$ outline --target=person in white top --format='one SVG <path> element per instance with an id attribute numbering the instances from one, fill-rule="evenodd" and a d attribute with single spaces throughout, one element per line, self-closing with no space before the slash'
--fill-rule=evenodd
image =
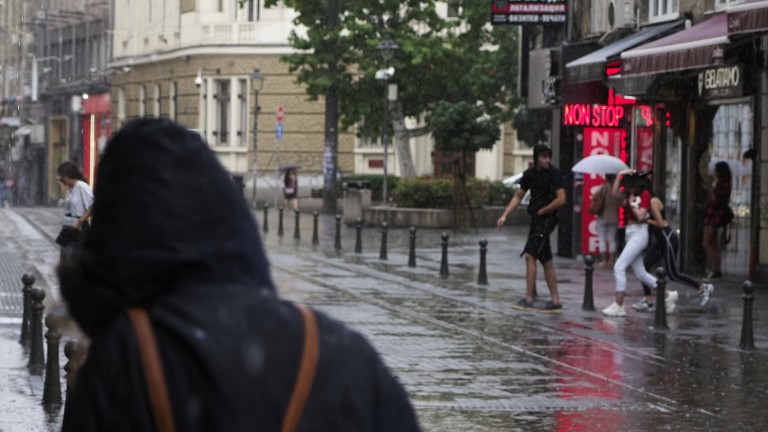
<path id="1" fill-rule="evenodd" d="M 93 204 L 93 192 L 81 170 L 73 162 L 67 161 L 59 165 L 57 169 L 57 181 L 67 188 L 64 204 L 66 214 L 62 220 L 62 230 L 55 241 L 62 246 L 60 259 L 64 259 L 68 247 L 79 243 L 83 235 L 89 228 L 89 219 L 91 215 Z"/>

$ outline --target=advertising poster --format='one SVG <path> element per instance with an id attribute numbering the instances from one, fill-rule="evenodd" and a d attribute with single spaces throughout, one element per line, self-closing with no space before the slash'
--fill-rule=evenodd
<path id="1" fill-rule="evenodd" d="M 619 128 L 584 128 L 584 157 L 594 155 L 605 154 L 618 157 L 626 156 L 626 130 Z M 604 175 L 594 174 L 583 174 L 583 187 L 582 236 L 581 251 L 583 255 L 600 253 L 597 231 L 596 216 L 586 211 L 592 199 L 592 194 L 598 190 L 605 181 Z"/>

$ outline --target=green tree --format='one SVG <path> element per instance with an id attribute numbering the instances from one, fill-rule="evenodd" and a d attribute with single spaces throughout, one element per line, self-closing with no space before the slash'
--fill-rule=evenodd
<path id="1" fill-rule="evenodd" d="M 425 119 L 441 101 L 474 104 L 480 101 L 481 110 L 497 127 L 511 116 L 512 110 L 518 103 L 514 93 L 517 77 L 517 27 L 488 25 L 488 4 L 486 0 L 451 0 L 451 5 L 458 13 L 458 19 L 445 19 L 438 16 L 435 0 L 284 0 L 283 4 L 296 10 L 295 24 L 300 31 L 292 32 L 288 41 L 298 52 L 281 58 L 297 76 L 297 82 L 304 85 L 311 101 L 325 97 L 325 178 L 324 211 L 335 211 L 338 130 L 356 127 L 361 135 L 376 137 L 383 132 L 394 136 L 394 145 L 398 153 L 402 177 L 414 177 L 416 173 L 409 147 L 409 138 L 429 134 L 430 128 L 424 125 L 409 129 L 406 125 L 406 118 Z M 395 67 L 396 73 L 388 82 L 398 84 L 398 101 L 385 105 L 383 82 L 375 79 L 375 71 L 390 66 Z M 399 47 L 391 61 L 386 64 L 377 48 L 384 34 L 392 38 Z M 385 110 L 389 110 L 390 125 L 382 129 Z M 278 0 L 266 0 L 266 7 L 277 5 Z"/>

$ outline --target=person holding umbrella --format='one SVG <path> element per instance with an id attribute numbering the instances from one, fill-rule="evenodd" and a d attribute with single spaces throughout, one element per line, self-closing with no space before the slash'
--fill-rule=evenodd
<path id="1" fill-rule="evenodd" d="M 531 198 L 528 207 L 528 212 L 531 216 L 529 236 L 521 256 L 525 256 L 526 264 L 526 290 L 525 297 L 512 307 L 519 310 L 534 310 L 533 295 L 537 269 L 536 259 L 542 263 L 551 298 L 539 311 L 543 313 L 558 313 L 562 311 L 550 243 L 550 236 L 558 222 L 557 211 L 566 201 L 563 176 L 559 170 L 551 164 L 552 151 L 548 146 L 540 144 L 535 146 L 533 151 L 534 161 L 534 167 L 527 169 L 523 174 L 519 188 L 497 222 L 498 230 L 503 227 L 507 216 L 519 205 L 527 190 L 531 190 Z"/>
<path id="2" fill-rule="evenodd" d="M 285 202 L 284 206 L 287 208 L 290 207 L 295 211 L 299 211 L 298 194 L 298 183 L 297 170 L 298 166 L 294 164 L 284 166 L 285 171 L 283 179 L 284 185 L 284 196 Z"/>
<path id="3" fill-rule="evenodd" d="M 647 188 L 646 179 L 631 169 L 626 169 L 619 172 L 613 183 L 612 193 L 616 195 L 620 193 L 620 185 L 623 184 L 625 188 L 624 210 L 626 215 L 626 240 L 625 245 L 614 266 L 614 275 L 616 283 L 615 292 L 615 301 L 601 312 L 607 316 L 622 317 L 627 315 L 623 305 L 626 287 L 626 269 L 631 266 L 634 273 L 642 283 L 651 287 L 656 287 L 657 279 L 645 270 L 643 259 L 643 253 L 649 242 L 648 224 L 646 223 L 651 207 L 651 194 Z M 665 305 L 667 313 L 674 311 L 678 295 L 677 291 L 667 290 Z"/>

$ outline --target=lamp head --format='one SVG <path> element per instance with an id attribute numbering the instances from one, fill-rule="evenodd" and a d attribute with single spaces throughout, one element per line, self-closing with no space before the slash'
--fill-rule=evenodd
<path id="1" fill-rule="evenodd" d="M 200 71 L 199 69 L 196 77 L 194 81 L 195 85 L 199 88 L 202 84 L 203 82 L 202 73 L 201 69 Z"/>

